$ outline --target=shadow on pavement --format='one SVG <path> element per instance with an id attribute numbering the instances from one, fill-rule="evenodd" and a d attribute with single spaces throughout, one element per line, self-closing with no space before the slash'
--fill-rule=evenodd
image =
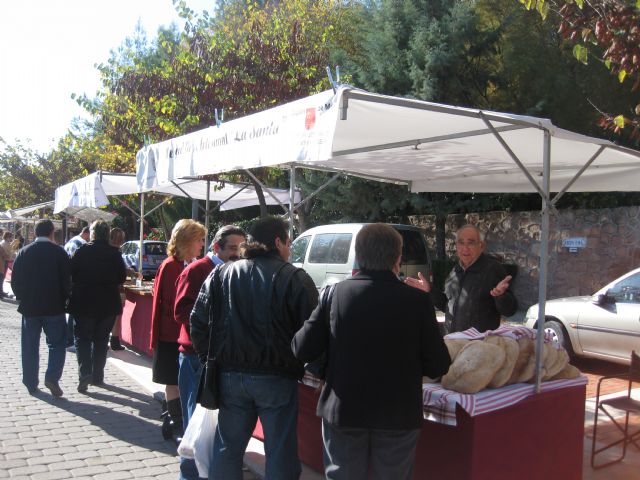
<path id="1" fill-rule="evenodd" d="M 44 393 L 40 393 L 37 398 L 55 407 L 82 418 L 103 430 L 106 434 L 129 444 L 139 446 L 143 448 L 172 455 L 176 455 L 176 448 L 175 444 L 162 438 L 159 425 L 145 420 L 144 418 L 156 418 L 157 402 L 150 398 L 148 400 L 153 403 L 130 401 L 110 395 L 92 392 L 88 397 L 105 404 L 100 404 L 76 401 L 65 398 L 56 398 Z M 139 416 L 132 412 L 120 411 L 120 409 L 138 409 Z M 119 389 L 127 392 L 129 390 Z"/>

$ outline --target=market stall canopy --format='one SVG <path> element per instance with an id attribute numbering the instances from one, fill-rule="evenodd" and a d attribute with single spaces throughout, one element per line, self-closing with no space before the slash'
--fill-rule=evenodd
<path id="1" fill-rule="evenodd" d="M 207 200 L 207 181 L 193 178 L 181 179 L 151 188 L 139 189 L 135 174 L 125 174 L 101 172 L 95 172 L 62 186 L 56 189 L 54 213 L 60 212 L 71 207 L 97 207 L 109 205 L 108 197 L 113 195 L 117 196 L 151 192 L 174 196 L 185 197 L 201 200 Z M 221 206 L 220 210 L 227 210 L 259 204 L 255 189 L 251 186 L 228 183 L 212 182 L 209 197 L 210 201 L 224 202 Z M 289 201 L 289 191 L 280 189 L 270 189 L 281 202 L 285 203 Z M 275 205 L 278 201 L 269 195 L 265 194 L 265 200 L 268 205 Z M 297 192 L 298 202 L 301 194 Z"/>
<path id="2" fill-rule="evenodd" d="M 0 213 L 0 223 L 9 223 L 19 221 L 25 221 L 38 220 L 32 217 L 28 217 L 27 215 L 37 210 L 46 208 L 51 209 L 53 206 L 53 201 L 42 203 L 16 209 L 10 209 L 6 211 Z"/>
<path id="3" fill-rule="evenodd" d="M 636 191 L 640 182 L 640 153 L 605 140 L 589 137 L 558 128 L 547 119 L 457 107 L 409 99 L 379 95 L 342 85 L 335 93 L 331 90 L 226 123 L 145 147 L 137 153 L 137 179 L 142 189 L 167 184 L 177 179 L 259 167 L 289 165 L 341 172 L 366 178 L 407 184 L 412 191 L 452 192 L 540 192 L 542 187 L 545 135 L 550 136 L 550 191 L 628 191 Z"/>
<path id="4" fill-rule="evenodd" d="M 90 224 L 97 220 L 102 220 L 110 224 L 117 216 L 117 214 L 110 212 L 106 210 L 94 207 L 70 206 L 63 210 L 67 215 L 84 221 Z"/>
<path id="5" fill-rule="evenodd" d="M 117 215 L 95 207 L 69 206 L 60 211 L 68 215 L 85 221 L 89 223 L 99 219 L 109 222 L 113 220 Z M 40 219 L 33 217 L 28 217 L 27 215 L 41 209 L 53 209 L 55 201 L 51 201 L 15 209 L 0 213 L 0 222 L 33 221 Z"/>

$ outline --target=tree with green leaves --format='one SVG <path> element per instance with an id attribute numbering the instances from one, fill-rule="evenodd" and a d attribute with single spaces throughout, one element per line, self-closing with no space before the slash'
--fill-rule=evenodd
<path id="1" fill-rule="evenodd" d="M 631 83 L 631 92 L 637 92 L 640 87 L 640 1 L 636 0 L 517 0 L 528 9 L 536 9 L 542 17 L 557 25 L 559 34 L 573 45 L 573 56 L 583 64 L 588 64 L 590 57 L 603 64 L 621 83 L 626 82 Z M 601 114 L 598 124 L 602 128 L 620 134 L 626 132 L 628 138 L 637 146 L 640 142 L 640 105 L 636 96 L 634 102 L 626 106 L 622 111 L 614 112 L 596 105 Z"/>

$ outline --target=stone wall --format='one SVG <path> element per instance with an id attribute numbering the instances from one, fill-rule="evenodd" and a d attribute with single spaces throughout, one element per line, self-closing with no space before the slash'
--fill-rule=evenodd
<path id="1" fill-rule="evenodd" d="M 620 275 L 640 265 L 640 207 L 624 207 L 611 209 L 591 210 L 564 210 L 550 217 L 550 229 L 547 295 L 549 299 L 577 295 L 589 295 Z M 446 247 L 448 256 L 455 256 L 454 232 L 461 226 L 467 223 L 477 225 L 486 236 L 487 252 L 501 256 L 505 262 L 518 265 L 518 273 L 512 287 L 523 310 L 538 301 L 538 287 L 541 217 L 540 212 L 489 212 L 480 214 L 450 215 L 447 220 L 446 231 Z M 432 251 L 435 246 L 435 216 L 411 216 L 412 223 L 425 229 Z M 565 238 L 586 237 L 586 247 L 573 252 L 562 245 Z"/>

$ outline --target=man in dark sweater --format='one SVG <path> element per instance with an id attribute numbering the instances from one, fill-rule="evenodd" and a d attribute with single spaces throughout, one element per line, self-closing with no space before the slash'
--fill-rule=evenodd
<path id="1" fill-rule="evenodd" d="M 32 395 L 38 392 L 39 349 L 41 332 L 44 330 L 49 350 L 48 367 L 45 374 L 45 385 L 56 398 L 62 396 L 63 392 L 59 385 L 64 365 L 66 353 L 66 331 L 65 308 L 71 289 L 70 264 L 68 256 L 63 248 L 54 243 L 54 225 L 50 219 L 38 221 L 35 230 L 37 238 L 33 243 L 20 250 L 14 262 L 11 284 L 12 289 L 19 303 L 18 311 L 23 315 L 21 332 L 23 383 Z"/>
<path id="2" fill-rule="evenodd" d="M 326 378 L 317 407 L 317 413 L 322 419 L 325 473 L 327 479 L 366 479 L 370 470 L 373 479 L 409 480 L 412 476 L 415 451 L 422 423 L 422 375 L 436 378 L 447 372 L 451 362 L 450 356 L 438 329 L 434 308 L 428 294 L 408 286 L 398 279 L 402 249 L 402 236 L 388 224 L 369 224 L 358 232 L 355 245 L 356 259 L 360 269 L 358 274 L 323 291 L 319 304 L 291 342 L 294 355 L 303 362 L 313 362 L 325 352 L 327 356 Z"/>
<path id="3" fill-rule="evenodd" d="M 181 325 L 179 340 L 180 362 L 178 379 L 182 411 L 183 425 L 185 429 L 195 409 L 197 388 L 202 366 L 200 360 L 194 351 L 190 335 L 190 329 L 189 318 L 201 287 L 207 277 L 215 266 L 238 259 L 240 244 L 246 240 L 246 236 L 243 230 L 233 225 L 226 225 L 218 230 L 211 244 L 211 249 L 203 258 L 189 264 L 181 273 L 176 282 L 176 297 L 174 311 L 175 320 Z M 194 459 L 181 458 L 180 475 L 181 480 L 189 480 L 198 478 Z"/>
<path id="4" fill-rule="evenodd" d="M 431 284 L 420 274 L 418 279 L 407 278 L 406 282 L 410 285 L 430 293 L 435 306 L 445 313 L 445 325 L 446 333 L 463 331 L 473 327 L 482 332 L 500 327 L 501 317 L 513 315 L 517 309 L 517 300 L 509 288 L 512 278 L 496 260 L 483 253 L 485 248 L 485 241 L 479 229 L 473 225 L 465 225 L 456 232 L 456 250 L 459 262 L 452 270 L 445 281 L 445 292 L 433 289 Z"/>

